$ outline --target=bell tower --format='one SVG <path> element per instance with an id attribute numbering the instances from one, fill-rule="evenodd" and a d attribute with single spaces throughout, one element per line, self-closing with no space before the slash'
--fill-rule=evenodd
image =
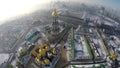
<path id="1" fill-rule="evenodd" d="M 59 32 L 60 31 L 59 26 L 58 17 L 56 9 L 54 9 L 54 11 L 52 13 L 53 20 L 52 25 L 52 31 L 53 35 L 57 35 Z"/>

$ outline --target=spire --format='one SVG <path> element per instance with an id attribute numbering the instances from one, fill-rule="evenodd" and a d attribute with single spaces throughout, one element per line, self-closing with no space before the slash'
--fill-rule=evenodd
<path id="1" fill-rule="evenodd" d="M 57 12 L 55 8 L 53 12 L 52 11 L 52 16 L 55 17 L 57 16 Z"/>
<path id="2" fill-rule="evenodd" d="M 59 25 L 58 21 L 57 12 L 55 8 L 52 13 L 53 20 L 52 27 L 52 31 L 54 35 L 57 35 L 59 32 Z"/>

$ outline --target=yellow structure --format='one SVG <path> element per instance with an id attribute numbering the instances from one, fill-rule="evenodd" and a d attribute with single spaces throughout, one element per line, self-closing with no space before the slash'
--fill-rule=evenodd
<path id="1" fill-rule="evenodd" d="M 43 65 L 46 64 L 47 66 L 50 62 L 49 58 L 48 60 L 47 58 L 42 61 L 41 60 L 40 61 L 41 57 L 36 57 L 35 60 L 39 63 Z"/>
<path id="2" fill-rule="evenodd" d="M 55 47 L 53 50 L 51 50 L 53 54 L 57 54 Z"/>
<path id="3" fill-rule="evenodd" d="M 57 12 L 55 8 L 53 12 L 52 11 L 52 16 L 55 17 L 57 16 Z"/>
<path id="4" fill-rule="evenodd" d="M 52 55 L 56 55 L 57 53 L 55 48 L 51 49 L 49 45 L 45 43 L 42 43 L 38 46 L 39 47 L 34 50 L 32 50 L 32 55 L 36 56 L 35 57 L 36 62 L 37 62 L 43 65 L 48 65 L 50 62 L 50 58 L 48 58 L 47 52 L 51 53 Z M 38 50 L 38 51 L 37 52 L 37 50 Z M 44 58 L 44 59 L 43 60 L 43 58 Z"/>
<path id="5" fill-rule="evenodd" d="M 52 13 L 53 20 L 52 27 L 52 34 L 54 35 L 58 35 L 60 33 L 60 29 L 58 19 L 57 12 L 55 8 Z"/>
<path id="6" fill-rule="evenodd" d="M 117 54 L 113 53 L 110 55 L 110 57 L 113 61 L 114 60 L 117 58 Z"/>

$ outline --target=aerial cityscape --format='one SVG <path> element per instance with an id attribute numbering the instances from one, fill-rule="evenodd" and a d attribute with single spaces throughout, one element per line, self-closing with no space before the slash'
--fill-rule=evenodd
<path id="1" fill-rule="evenodd" d="M 120 66 L 120 14 L 120 9 L 117 10 L 112 7 L 112 3 L 110 7 L 109 7 L 105 5 L 97 4 L 93 4 L 85 2 L 74 0 L 76 1 L 70 0 L 63 1 L 55 0 L 51 0 L 50 3 L 42 4 L 43 7 L 36 10 L 35 11 L 28 14 L 24 14 L 20 16 L 17 16 L 9 18 L 9 20 L 3 21 L 0 20 L 3 24 L 0 25 L 0 68 L 119 68 Z M 36 6 L 40 6 L 42 5 L 38 5 Z"/>

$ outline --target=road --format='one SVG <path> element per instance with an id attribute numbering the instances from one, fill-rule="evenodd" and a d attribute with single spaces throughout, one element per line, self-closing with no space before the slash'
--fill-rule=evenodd
<path id="1" fill-rule="evenodd" d="M 77 18 L 75 20 L 75 18 L 62 15 L 59 15 L 58 17 L 59 19 L 69 23 L 75 25 L 80 25 L 84 24 L 83 21 Z"/>
<path id="2" fill-rule="evenodd" d="M 105 56 L 109 55 L 110 54 L 107 48 L 105 47 L 108 45 L 105 45 L 102 37 L 100 34 L 100 33 L 96 28 L 97 35 L 99 36 L 100 40 L 102 43 L 101 47 L 104 49 L 103 52 Z"/>
<path id="3" fill-rule="evenodd" d="M 9 57 L 11 58 L 7 59 L 10 60 L 6 62 L 6 67 L 3 68 L 8 68 L 8 67 L 12 61 L 15 56 L 16 50 L 17 49 L 18 49 L 20 44 L 25 40 L 25 37 L 29 31 L 30 31 L 33 26 L 34 28 L 33 24 L 34 24 L 34 21 L 32 25 L 28 27 L 28 28 L 22 36 L 17 40 L 13 46 L 10 51 L 10 53 L 13 53 L 13 55 Z M 82 23 L 82 21 L 78 19 L 74 19 L 66 16 L 59 16 L 59 20 L 60 19 L 64 21 L 69 22 L 69 23 L 77 25 Z"/>
<path id="4" fill-rule="evenodd" d="M 58 16 L 59 19 L 74 25 L 76 26 L 80 25 L 84 25 L 85 24 L 81 19 L 77 18 L 70 17 L 61 15 Z M 16 49 L 18 49 L 19 45 L 25 40 L 25 37 L 29 31 L 30 31 L 32 27 L 35 27 L 32 25 L 30 26 L 29 27 L 27 31 L 26 29 L 26 31 L 16 42 L 13 46 L 13 47 L 10 52 L 15 54 L 12 55 L 14 56 L 12 57 L 15 57 Z M 10 63 L 12 62 L 8 62 L 7 67 Z M 34 23 L 33 22 L 33 24 L 34 24 Z"/>
<path id="5" fill-rule="evenodd" d="M 16 42 L 11 49 L 11 53 L 14 53 L 19 46 L 25 39 L 25 37 L 29 31 L 30 31 L 33 26 L 31 25 L 25 32 Z"/>
<path id="6" fill-rule="evenodd" d="M 29 26 L 25 33 L 19 38 L 13 46 L 10 51 L 11 54 L 12 52 L 12 55 L 11 55 L 6 63 L 5 67 L 6 65 L 6 67 L 3 68 L 9 68 L 10 63 L 11 63 L 15 56 L 16 50 L 17 49 L 18 49 L 20 44 L 25 40 L 25 37 L 29 31 L 30 31 L 32 27 L 35 27 L 32 25 L 30 26 Z"/>

